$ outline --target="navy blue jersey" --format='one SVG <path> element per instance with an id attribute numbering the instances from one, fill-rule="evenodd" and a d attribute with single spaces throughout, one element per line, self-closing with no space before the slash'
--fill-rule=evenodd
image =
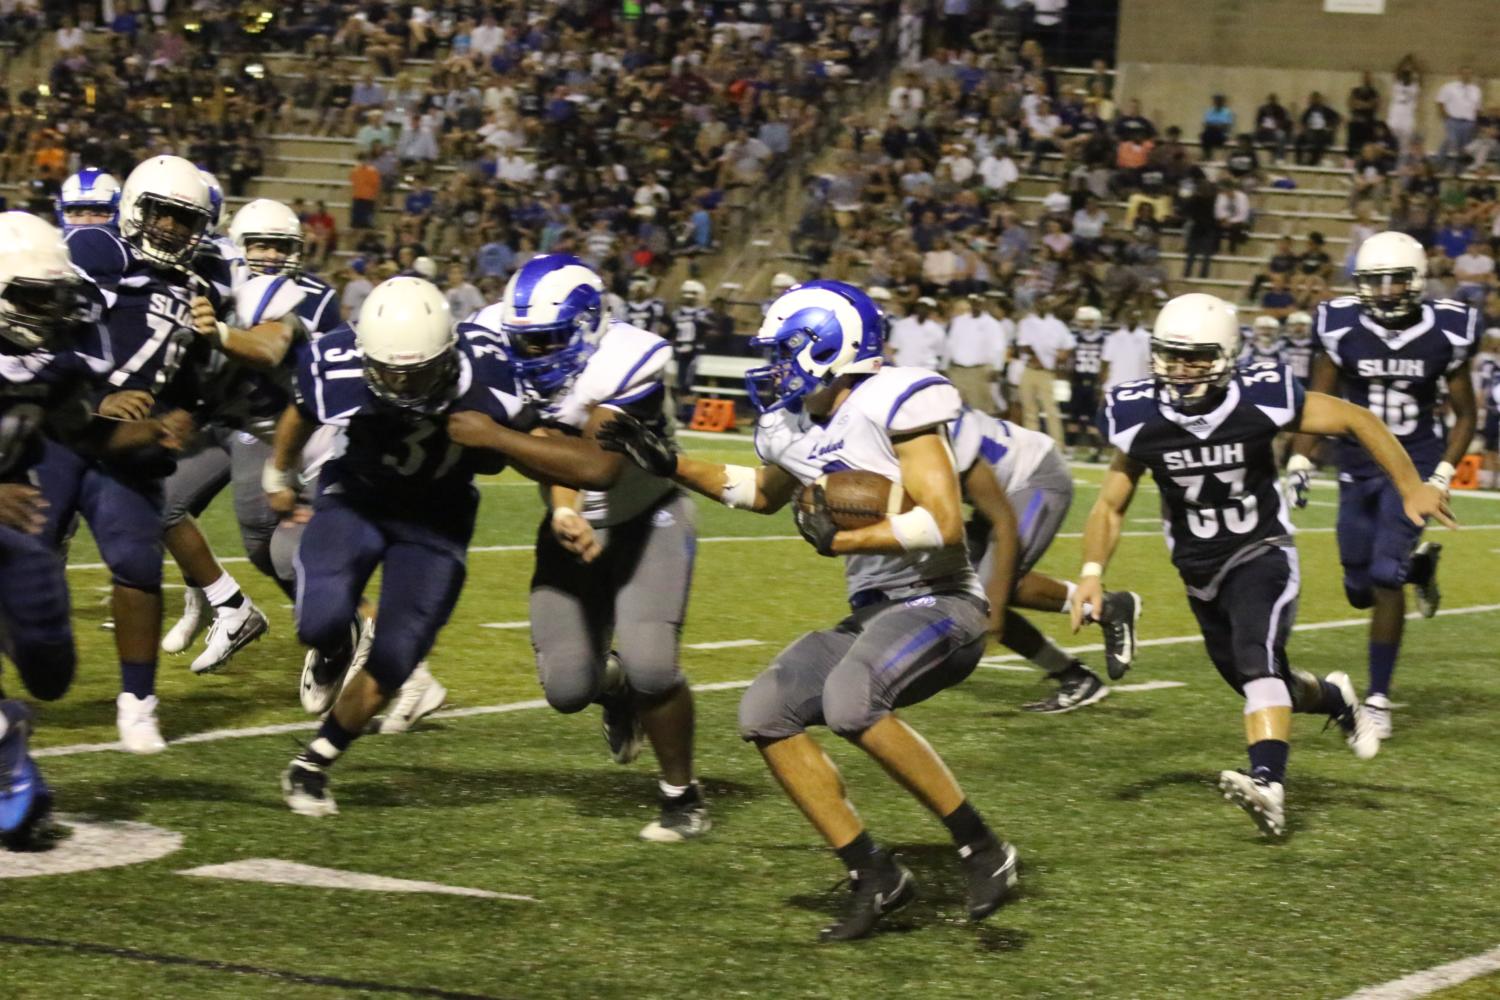
<path id="1" fill-rule="evenodd" d="M 1477 350 L 1479 312 L 1458 301 L 1445 299 L 1422 304 L 1419 319 L 1405 330 L 1388 330 L 1365 314 L 1357 298 L 1345 297 L 1320 304 L 1313 324 L 1318 343 L 1339 371 L 1339 395 L 1374 412 L 1404 446 L 1424 476 L 1439 462 L 1446 445 L 1446 428 L 1439 414 L 1448 376 L 1460 370 Z M 1362 478 L 1383 474 L 1361 445 L 1347 438 L 1340 443 L 1340 469 L 1353 477 Z"/>
<path id="2" fill-rule="evenodd" d="M 1247 338 L 1238 361 L 1239 367 L 1248 367 L 1260 364 L 1266 364 L 1279 365 L 1285 362 L 1282 350 L 1282 342 L 1279 340 L 1269 348 L 1262 347 L 1252 340 Z"/>
<path id="3" fill-rule="evenodd" d="M 1305 386 L 1311 374 L 1312 362 L 1317 350 L 1316 341 L 1310 334 L 1307 339 L 1299 341 L 1289 338 L 1283 341 L 1281 349 L 1284 362 L 1290 367 L 1295 377 Z"/>
<path id="4" fill-rule="evenodd" d="M 228 303 L 233 289 L 238 285 L 238 275 L 243 272 L 244 265 L 238 250 L 229 238 L 222 236 L 213 236 L 201 242 L 194 255 L 190 266 L 193 273 L 214 290 L 210 296 L 217 303 Z"/>
<path id="5" fill-rule="evenodd" d="M 97 226 L 81 226 L 69 230 L 64 237 L 72 262 L 102 289 L 112 292 L 121 278 L 137 263 L 135 255 L 113 227 Z"/>
<path id="6" fill-rule="evenodd" d="M 529 416 L 496 337 L 473 326 L 459 331 L 459 377 L 454 399 L 425 413 L 387 405 L 372 393 L 363 376 L 363 360 L 352 328 L 345 324 L 320 338 L 299 344 L 295 401 L 306 418 L 343 428 L 342 441 L 320 472 L 319 491 L 342 493 L 350 503 L 368 505 L 411 519 L 442 519 L 473 504 L 472 478 L 477 472 L 496 473 L 504 463 L 491 451 L 464 448 L 451 442 L 446 433 L 447 415 L 462 410 L 477 410 L 508 426 L 527 426 Z"/>
<path id="7" fill-rule="evenodd" d="M 1204 587 L 1241 550 L 1289 537 L 1293 529 L 1283 501 L 1273 443 L 1278 433 L 1299 421 L 1305 393 L 1286 365 L 1261 365 L 1238 369 L 1221 404 L 1208 414 L 1186 415 L 1158 402 L 1154 380 L 1146 379 L 1121 384 L 1110 391 L 1098 424 L 1111 443 L 1150 471 L 1160 491 L 1164 531 L 1174 564 L 1190 587 Z"/>
<path id="8" fill-rule="evenodd" d="M 214 352 L 207 340 L 198 334 L 192 321 L 190 302 L 195 293 L 186 276 L 176 272 L 139 267 L 118 280 L 103 319 L 113 348 L 116 369 L 108 377 L 110 391 L 137 390 L 153 393 L 160 403 L 194 409 L 200 400 L 196 377 L 178 377 L 200 366 L 196 362 Z"/>
<path id="9" fill-rule="evenodd" d="M 1102 367 L 1102 354 L 1105 336 L 1101 330 L 1092 331 L 1074 331 L 1076 343 L 1073 349 L 1073 376 L 1076 381 L 1093 382 L 1097 380 Z"/>
<path id="10" fill-rule="evenodd" d="M 340 302 L 337 292 L 327 283 L 317 276 L 301 272 L 295 279 L 296 283 L 306 294 L 296 310 L 310 338 L 317 338 L 338 328 L 342 323 Z"/>
<path id="11" fill-rule="evenodd" d="M 43 434 L 67 442 L 91 421 L 93 385 L 112 368 L 107 340 L 97 338 L 93 329 L 80 328 L 79 349 L 54 353 L 42 350 L 22 355 L 0 354 L 0 482 L 12 483 L 28 481 L 30 471 L 41 459 Z"/>

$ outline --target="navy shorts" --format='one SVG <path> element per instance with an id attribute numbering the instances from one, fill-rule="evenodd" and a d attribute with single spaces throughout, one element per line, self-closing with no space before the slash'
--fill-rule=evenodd
<path id="1" fill-rule="evenodd" d="M 1423 529 L 1406 518 L 1400 495 L 1389 479 L 1382 475 L 1377 477 L 1340 479 L 1339 504 L 1336 530 L 1346 593 L 1355 607 L 1368 607 L 1373 601 L 1373 588 L 1400 589 L 1407 580 L 1411 557 Z M 1420 470 L 1424 476 L 1432 470 Z"/>
<path id="2" fill-rule="evenodd" d="M 1200 625 L 1208 655 L 1227 683 L 1242 694 L 1245 683 L 1262 678 L 1289 678 L 1286 646 L 1296 615 L 1300 584 L 1298 553 L 1294 547 L 1271 546 L 1261 554 L 1226 572 L 1213 599 L 1206 600 L 1189 595 L 1188 601 Z"/>

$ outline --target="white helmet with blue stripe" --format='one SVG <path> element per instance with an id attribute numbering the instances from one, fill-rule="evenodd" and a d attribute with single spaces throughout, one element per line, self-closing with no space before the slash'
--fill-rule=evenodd
<path id="1" fill-rule="evenodd" d="M 300 271 L 304 240 L 301 222 L 291 208 L 277 200 L 262 198 L 248 202 L 235 213 L 229 227 L 229 237 L 253 274 L 285 274 L 294 275 Z M 251 252 L 251 244 L 255 244 L 255 254 Z"/>
<path id="2" fill-rule="evenodd" d="M 566 253 L 538 256 L 519 268 L 507 285 L 502 298 L 501 326 L 505 348 L 518 377 L 527 387 L 543 395 L 552 395 L 566 386 L 580 372 L 600 340 L 610 318 L 603 305 L 604 285 L 599 276 L 579 259 Z"/>
<path id="3" fill-rule="evenodd" d="M 96 168 L 86 168 L 69 177 L 63 182 L 57 204 L 59 222 L 65 232 L 83 225 L 117 225 L 121 190 L 120 182 L 112 175 Z M 86 213 L 88 218 L 80 218 L 80 213 Z"/>
<path id="4" fill-rule="evenodd" d="M 208 171 L 200 168 L 199 172 L 205 184 L 208 188 L 213 217 L 211 227 L 212 231 L 218 231 L 222 225 L 224 204 L 224 199 L 222 187 L 215 175 Z"/>

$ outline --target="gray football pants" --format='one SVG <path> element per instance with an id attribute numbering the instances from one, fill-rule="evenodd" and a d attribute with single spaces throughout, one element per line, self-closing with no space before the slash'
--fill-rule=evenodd
<path id="1" fill-rule="evenodd" d="M 1019 543 L 1015 576 L 1017 582 L 1040 561 L 1063 524 L 1071 506 L 1074 490 L 1070 471 L 1062 458 L 1053 452 L 1030 478 L 1026 487 L 1006 495 L 1017 520 Z M 968 528 L 972 542 L 975 569 L 982 581 L 989 581 L 993 563 L 993 542 L 990 522 L 976 513 Z"/>
<path id="2" fill-rule="evenodd" d="M 897 708 L 917 703 L 964 680 L 976 668 L 986 645 L 987 611 L 983 599 L 968 594 L 936 594 L 877 604 L 857 611 L 833 628 L 807 633 L 789 645 L 747 690 L 738 708 L 741 737 L 748 741 L 781 739 L 802 733 L 811 725 L 824 725 L 846 739 L 855 737 Z"/>
<path id="3" fill-rule="evenodd" d="M 530 601 L 531 632 L 539 677 L 548 703 L 560 712 L 575 713 L 597 701 L 603 689 L 607 656 L 613 648 L 632 691 L 649 702 L 667 697 L 687 682 L 678 665 L 678 644 L 687 603 L 696 546 L 695 508 L 684 494 L 670 494 L 656 507 L 623 524 L 595 529 L 604 552 L 587 566 L 558 544 L 547 519 L 539 529 Z"/>
<path id="4" fill-rule="evenodd" d="M 270 542 L 279 520 L 267 504 L 261 483 L 262 468 L 273 446 L 245 432 L 208 427 L 199 434 L 196 450 L 178 460 L 177 468 L 165 482 L 166 508 L 164 523 L 168 529 L 190 516 L 198 517 L 227 484 L 232 487 L 235 514 L 246 554 L 256 569 L 280 582 L 271 559 Z M 201 586 L 212 581 L 193 581 Z"/>

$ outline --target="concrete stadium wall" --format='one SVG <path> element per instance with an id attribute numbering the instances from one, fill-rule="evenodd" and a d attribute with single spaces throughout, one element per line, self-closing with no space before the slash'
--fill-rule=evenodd
<path id="1" fill-rule="evenodd" d="M 1422 119 L 1428 136 L 1441 135 L 1432 101 L 1438 88 L 1462 65 L 1471 65 L 1480 79 L 1500 77 L 1500 3 L 1495 0 L 1386 0 L 1384 15 L 1324 14 L 1322 0 L 1122 0 L 1118 57 L 1120 95 L 1140 99 L 1145 110 L 1162 124 L 1177 124 L 1194 137 L 1212 93 L 1226 93 L 1241 125 L 1245 125 L 1267 93 L 1276 92 L 1284 104 L 1303 104 L 1309 91 L 1318 90 L 1342 114 L 1347 95 L 1365 68 L 1372 71 L 1386 100 L 1393 69 L 1406 54 L 1414 54 L 1423 70 Z M 1500 95 L 1500 81 L 1486 88 L 1490 104 Z"/>

